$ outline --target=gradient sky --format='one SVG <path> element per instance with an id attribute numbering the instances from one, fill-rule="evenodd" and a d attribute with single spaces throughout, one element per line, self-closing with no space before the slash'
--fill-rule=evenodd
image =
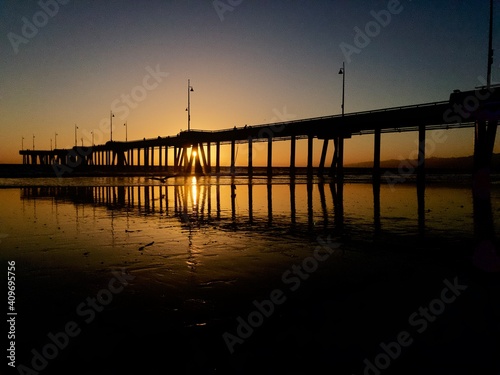
<path id="1" fill-rule="evenodd" d="M 191 128 L 206 130 L 336 114 L 341 112 L 342 76 L 337 72 L 346 60 L 345 111 L 350 112 L 446 100 L 454 89 L 469 90 L 483 83 L 486 72 L 489 0 L 400 1 L 401 12 L 392 16 L 388 24 L 348 61 L 340 48 L 341 42 L 354 45 L 355 27 L 362 29 L 374 19 L 371 12 L 385 10 L 392 1 L 308 1 L 302 0 L 250 1 L 222 0 L 218 2 L 197 0 L 172 1 L 64 0 L 55 13 L 53 0 L 40 1 L 51 5 L 54 15 L 44 18 L 38 1 L 0 0 L 0 163 L 18 163 L 22 160 L 18 153 L 24 136 L 24 148 L 31 148 L 34 134 L 36 149 L 49 149 L 57 132 L 57 147 L 72 147 L 74 143 L 74 125 L 78 126 L 78 143 L 90 144 L 89 132 L 94 131 L 97 143 L 109 140 L 109 134 L 102 133 L 99 123 L 109 121 L 110 108 L 115 108 L 113 140 L 125 140 L 124 122 L 128 122 L 128 140 L 174 135 L 187 127 L 187 79 L 196 90 L 191 94 Z M 436 147 L 431 156 L 459 156 L 472 154 L 473 130 L 448 131 L 446 141 Z M 382 159 L 409 157 L 411 150 L 416 149 L 416 132 L 382 136 Z M 372 160 L 373 136 L 356 136 L 346 142 L 346 163 Z M 23 19 L 40 24 L 38 31 L 20 43 L 16 52 L 10 40 L 13 34 L 23 37 Z M 275 164 L 287 164 L 289 144 L 276 143 Z M 500 9 L 496 9 L 494 49 L 500 44 Z M 500 55 L 493 65 L 492 80 L 500 79 Z M 254 165 L 265 165 L 265 151 L 254 153 Z M 150 69 L 162 72 L 157 81 L 144 78 L 151 74 Z M 245 147 L 241 146 L 237 163 L 246 163 Z M 225 4 L 232 9 L 219 14 L 214 4 Z M 305 151 L 298 158 L 298 164 L 303 164 Z M 128 103 L 123 98 L 134 93 L 136 101 L 132 96 Z M 305 150 L 305 145 L 299 145 L 298 151 Z M 498 140 L 494 151 L 500 152 Z M 321 151 L 316 146 L 315 159 Z"/>

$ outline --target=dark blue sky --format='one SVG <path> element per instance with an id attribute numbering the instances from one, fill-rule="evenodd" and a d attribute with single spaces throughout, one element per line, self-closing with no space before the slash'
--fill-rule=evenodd
<path id="1" fill-rule="evenodd" d="M 31 147 L 33 133 L 37 149 L 48 148 L 57 131 L 58 147 L 72 147 L 74 140 L 74 124 L 87 143 L 90 132 L 99 133 L 101 121 L 109 120 L 110 108 L 115 112 L 116 139 L 124 138 L 123 122 L 129 123 L 129 139 L 175 134 L 186 127 L 187 83 L 188 78 L 195 90 L 191 97 L 192 128 L 201 129 L 225 128 L 240 125 L 335 114 L 340 112 L 342 77 L 337 71 L 346 60 L 346 112 L 446 100 L 453 89 L 470 89 L 481 84 L 481 77 L 486 77 L 486 62 L 489 1 L 409 1 L 235 1 L 123 1 L 61 0 L 56 13 L 54 1 L 7 1 L 0 2 L 0 52 L 0 129 L 3 133 L 0 162 L 18 162 L 21 137 L 25 136 L 25 146 Z M 439 153 L 453 155 L 471 146 L 470 131 L 451 136 L 447 148 L 439 149 Z M 346 59 L 340 46 L 344 43 L 356 47 L 355 27 L 365 31 L 368 24 L 373 35 L 368 43 Z M 385 25 L 376 29 L 374 13 L 387 15 L 387 7 L 398 10 Z M 351 156 L 363 159 L 366 142 L 352 139 Z M 23 36 L 24 19 L 38 24 L 36 35 Z M 385 157 L 404 157 L 405 148 L 412 136 L 401 137 L 401 149 Z M 493 68 L 493 79 L 500 79 L 500 55 Z M 496 16 L 494 48 L 500 44 L 500 29 Z M 145 80 L 152 70 L 162 72 L 156 80 Z M 42 3 L 55 14 L 44 17 Z M 457 147 L 455 138 L 462 139 L 462 147 Z"/>

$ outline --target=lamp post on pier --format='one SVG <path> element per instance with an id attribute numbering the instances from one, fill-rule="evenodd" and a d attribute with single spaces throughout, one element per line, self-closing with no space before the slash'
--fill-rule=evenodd
<path id="1" fill-rule="evenodd" d="M 32 147 L 34 151 L 35 149 L 35 136 L 33 133 L 32 142 Z"/>
<path id="2" fill-rule="evenodd" d="M 22 145 L 21 150 L 24 150 L 24 139 L 26 138 L 22 137 Z"/>
<path id="3" fill-rule="evenodd" d="M 338 137 L 337 164 L 337 176 L 341 190 L 343 185 L 343 173 L 344 141 L 344 137 L 342 133 L 345 129 L 344 130 L 345 125 L 344 121 L 345 107 L 345 78 L 346 74 L 345 69 L 345 63 L 344 61 L 340 69 L 338 74 L 341 74 L 343 82 L 342 85 L 342 103 L 341 107 L 342 111 L 342 127 L 340 136 Z"/>
<path id="4" fill-rule="evenodd" d="M 125 128 L 126 132 L 126 140 L 125 140 L 127 143 L 128 139 L 128 123 L 126 120 L 126 123 L 124 123 Z"/>
<path id="5" fill-rule="evenodd" d="M 188 88 L 187 86 L 188 94 L 188 106 L 186 110 L 187 112 L 188 110 L 188 131 L 190 131 L 190 92 L 193 92 L 194 90 L 192 86 L 190 85 L 190 81 L 188 78 Z"/>
<path id="6" fill-rule="evenodd" d="M 75 123 L 75 129 L 74 127 L 75 134 L 74 145 L 76 148 L 77 144 L 77 130 L 78 128 L 76 124 Z"/>
<path id="7" fill-rule="evenodd" d="M 54 149 L 57 149 L 57 135 L 59 134 L 55 133 L 54 142 Z"/>
<path id="8" fill-rule="evenodd" d="M 342 94 L 342 102 L 341 106 L 342 112 L 342 117 L 344 117 L 344 112 L 345 94 L 345 63 L 344 61 L 341 69 L 340 67 L 339 73 L 337 73 L 343 75 L 343 79 Z"/>
<path id="9" fill-rule="evenodd" d="M 113 112 L 111 110 L 110 113 L 110 141 L 114 140 L 113 139 L 112 137 L 113 133 L 113 124 L 112 120 L 114 116 Z"/>

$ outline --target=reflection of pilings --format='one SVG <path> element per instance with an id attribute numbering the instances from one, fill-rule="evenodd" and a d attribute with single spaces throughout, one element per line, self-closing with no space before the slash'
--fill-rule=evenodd
<path id="1" fill-rule="evenodd" d="M 320 196 L 320 200 L 322 209 L 323 217 L 323 224 L 325 229 L 327 228 L 328 224 L 328 214 L 325 195 L 324 186 L 322 182 L 321 182 L 319 183 L 318 184 L 318 188 Z"/>
<path id="2" fill-rule="evenodd" d="M 343 183 L 334 182 L 330 183 L 330 188 L 334 205 L 334 220 L 336 229 L 341 230 L 343 229 L 344 221 L 343 197 Z"/>
<path id="3" fill-rule="evenodd" d="M 314 226 L 313 207 L 313 189 L 312 180 L 308 179 L 307 182 L 307 202 L 308 220 L 308 224 L 309 230 L 312 230 Z"/>
<path id="4" fill-rule="evenodd" d="M 220 185 L 217 180 L 216 191 L 216 215 L 217 219 L 220 219 L 221 215 L 220 195 Z"/>
<path id="5" fill-rule="evenodd" d="M 374 225 L 375 237 L 378 237 L 380 233 L 381 229 L 380 210 L 380 178 L 376 178 L 373 183 L 373 189 L 374 211 Z"/>
<path id="6" fill-rule="evenodd" d="M 251 225 L 253 222 L 253 185 L 251 179 L 248 184 L 248 203 L 249 217 L 249 221 Z"/>
<path id="7" fill-rule="evenodd" d="M 419 231 L 420 235 L 424 235 L 425 231 L 425 184 L 419 184 L 417 187 L 417 194 L 418 216 L 418 223 Z"/>
<path id="8" fill-rule="evenodd" d="M 119 186 L 117 187 L 118 191 L 118 204 L 124 206 L 125 204 L 125 187 L 123 186 Z"/>
<path id="9" fill-rule="evenodd" d="M 144 205 L 146 210 L 149 211 L 150 207 L 150 201 L 149 188 L 150 187 L 146 186 L 144 188 Z"/>
<path id="10" fill-rule="evenodd" d="M 296 137 L 297 136 L 293 135 L 291 137 L 291 143 L 290 162 L 290 174 L 292 177 L 295 176 L 295 162 L 296 156 L 295 158 L 296 150 Z"/>
<path id="11" fill-rule="evenodd" d="M 182 184 L 169 185 L 157 184 L 142 186 L 107 186 L 78 188 L 68 187 L 32 188 L 22 190 L 24 198 L 37 198 L 54 197 L 64 200 L 70 200 L 74 203 L 88 203 L 96 207 L 100 205 L 112 210 L 124 210 L 128 213 L 135 211 L 140 215 L 158 212 L 163 216 L 169 205 L 168 195 L 173 193 L 175 213 L 185 223 L 199 223 L 204 222 L 207 214 L 209 219 L 211 214 L 211 182 L 199 184 L 187 176 Z M 296 186 L 292 180 L 289 185 L 290 197 L 290 219 L 284 219 L 295 229 L 298 221 L 303 221 L 301 225 L 308 225 L 309 230 L 326 229 L 330 225 L 340 223 L 342 209 L 339 197 L 342 193 L 332 192 L 335 210 L 333 219 L 328 209 L 329 205 L 326 197 L 324 184 L 318 184 L 319 197 L 321 204 L 322 218 L 318 218 L 324 223 L 315 222 L 320 211 L 315 212 L 313 207 L 315 188 L 312 179 L 307 179 L 307 219 L 303 216 L 297 214 L 296 203 Z M 280 215 L 276 216 L 273 211 L 278 206 L 273 204 L 273 193 L 283 194 L 282 187 L 273 186 L 273 178 L 268 178 L 264 185 L 258 185 L 259 208 L 258 212 L 254 211 L 254 187 L 251 179 L 248 183 L 248 215 L 249 223 L 254 224 L 263 220 L 270 226 L 283 223 L 281 218 L 289 216 Z M 220 185 L 219 181 L 215 184 L 217 203 L 217 219 L 231 215 L 232 220 L 236 221 L 239 215 L 247 216 L 242 212 L 238 212 L 235 179 L 231 179 L 231 185 Z M 221 198 L 221 188 L 223 193 L 229 190 L 230 194 L 225 193 Z M 268 207 L 262 206 L 265 198 Z M 231 213 L 229 213 L 229 204 L 231 204 Z"/>
<path id="12" fill-rule="evenodd" d="M 236 218 L 235 204 L 236 192 L 236 186 L 234 183 L 234 179 L 232 179 L 231 186 L 231 204 L 232 220 L 235 220 Z"/>
<path id="13" fill-rule="evenodd" d="M 293 227 L 296 223 L 296 213 L 295 194 L 295 183 L 291 182 L 289 186 L 290 186 L 290 201 L 291 221 Z"/>
<path id="14" fill-rule="evenodd" d="M 268 216 L 268 224 L 271 225 L 272 225 L 273 218 L 272 207 L 272 186 L 271 179 L 268 179 L 267 188 L 267 196 Z"/>
<path id="15" fill-rule="evenodd" d="M 174 187 L 174 212 L 178 212 L 179 210 L 178 200 L 179 194 L 179 188 L 176 184 Z"/>
<path id="16" fill-rule="evenodd" d="M 212 188 L 211 184 L 208 184 L 208 186 L 206 186 L 207 196 L 207 218 L 210 219 L 211 219 L 211 201 L 212 203 L 211 196 L 211 192 Z"/>

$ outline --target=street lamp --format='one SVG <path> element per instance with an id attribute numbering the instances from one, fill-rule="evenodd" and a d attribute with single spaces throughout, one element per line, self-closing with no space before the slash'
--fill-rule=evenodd
<path id="1" fill-rule="evenodd" d="M 55 133 L 54 144 L 54 149 L 57 149 L 57 135 L 59 134 Z"/>
<path id="2" fill-rule="evenodd" d="M 24 139 L 26 138 L 22 137 L 22 145 L 21 150 L 24 150 Z"/>
<path id="3" fill-rule="evenodd" d="M 343 183 L 343 169 L 344 147 L 344 138 L 342 134 L 337 138 L 337 145 L 336 149 L 337 157 L 337 168 L 336 175 L 339 182 L 340 180 L 340 185 L 339 189 L 342 189 Z M 342 126 L 344 126 L 345 102 L 345 63 L 344 61 L 340 69 L 338 74 L 341 74 L 343 79 L 342 92 L 342 103 L 341 107 L 342 111 Z M 343 130 L 342 128 L 341 134 Z"/>
<path id="4" fill-rule="evenodd" d="M 75 125 L 75 130 L 74 128 L 75 132 L 75 137 L 74 146 L 77 147 L 77 130 L 78 128 L 76 124 Z"/>
<path id="5" fill-rule="evenodd" d="M 33 138 L 33 142 L 32 145 L 34 151 L 35 149 L 35 135 L 33 135 L 32 140 Z"/>
<path id="6" fill-rule="evenodd" d="M 112 138 L 112 126 L 113 128 L 112 120 L 114 116 L 113 112 L 111 110 L 110 113 L 110 141 L 114 140 Z"/>
<path id="7" fill-rule="evenodd" d="M 341 69 L 340 67 L 339 73 L 337 73 L 343 75 L 343 79 L 342 96 L 342 107 L 341 105 L 342 111 L 342 116 L 344 116 L 344 108 L 345 90 L 345 63 L 344 61 Z"/>
<path id="8" fill-rule="evenodd" d="M 50 150 L 52 151 L 53 150 L 52 147 L 52 137 L 50 140 Z"/>
<path id="9" fill-rule="evenodd" d="M 190 85 L 190 81 L 188 78 L 188 88 L 187 86 L 188 92 L 188 106 L 186 110 L 187 112 L 188 110 L 188 131 L 190 131 L 190 92 L 193 92 L 194 90 L 192 86 Z"/>
<path id="10" fill-rule="evenodd" d="M 92 146 L 94 146 L 94 133 L 95 132 L 91 131 L 92 139 Z"/>
<path id="11" fill-rule="evenodd" d="M 126 131 L 126 143 L 128 140 L 128 127 L 127 123 L 129 122 L 124 123 L 124 124 Z"/>

